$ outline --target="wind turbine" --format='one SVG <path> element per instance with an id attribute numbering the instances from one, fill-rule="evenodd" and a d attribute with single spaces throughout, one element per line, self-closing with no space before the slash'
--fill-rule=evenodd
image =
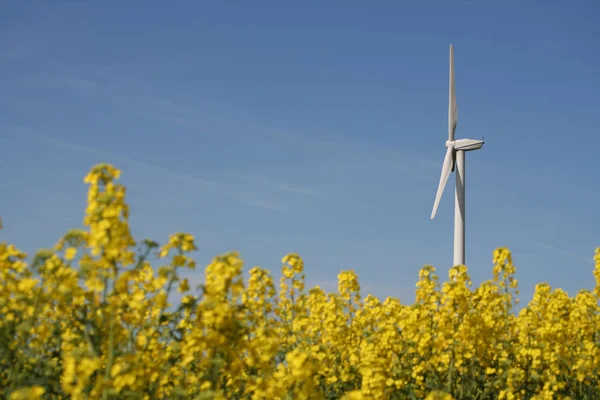
<path id="1" fill-rule="evenodd" d="M 456 171 L 455 204 L 454 239 L 454 258 L 453 265 L 465 265 L 465 152 L 479 149 L 484 145 L 484 140 L 464 139 L 455 140 L 455 133 L 458 121 L 457 116 L 457 111 L 454 76 L 454 56 L 453 47 L 451 43 L 450 48 L 449 71 L 449 99 L 448 122 L 448 139 L 446 143 L 447 150 L 443 163 L 441 175 L 437 192 L 431 216 L 431 220 L 435 217 L 443 191 L 448 180 L 450 173 Z"/>

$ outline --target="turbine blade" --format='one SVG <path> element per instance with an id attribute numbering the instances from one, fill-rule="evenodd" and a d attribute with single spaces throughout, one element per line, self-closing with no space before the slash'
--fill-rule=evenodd
<path id="1" fill-rule="evenodd" d="M 453 46 L 451 43 L 450 47 L 449 76 L 449 99 L 448 122 L 448 128 L 449 140 L 454 140 L 455 136 L 455 132 L 457 125 L 458 120 L 457 115 L 457 109 L 455 88 L 454 67 L 454 55 Z"/>
<path id="2" fill-rule="evenodd" d="M 446 153 L 443 164 L 441 175 L 437 192 L 431 216 L 431 219 L 434 219 L 446 184 L 450 175 L 453 163 L 453 158 L 454 148 L 451 146 L 449 146 Z"/>

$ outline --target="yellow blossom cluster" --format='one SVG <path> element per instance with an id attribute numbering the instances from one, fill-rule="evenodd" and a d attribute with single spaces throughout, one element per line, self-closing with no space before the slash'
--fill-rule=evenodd
<path id="1" fill-rule="evenodd" d="M 192 289 L 180 270 L 197 268 L 191 253 L 197 249 L 192 235 L 185 233 L 172 234 L 164 246 L 150 240 L 135 241 L 129 229 L 129 209 L 125 199 L 126 188 L 118 182 L 120 172 L 109 164 L 94 166 L 85 179 L 89 187 L 83 230 L 69 230 L 52 249 L 39 250 L 31 260 L 12 244 L 0 244 L 0 399 L 250 399 L 254 400 L 329 399 L 600 399 L 600 248 L 596 250 L 594 275 L 596 280 L 595 290 L 581 290 L 572 298 L 563 290 L 538 283 L 531 301 L 517 312 L 518 284 L 510 252 L 502 247 L 493 253 L 492 279 L 474 288 L 464 265 L 450 268 L 446 282 L 441 281 L 431 265 L 420 269 L 415 304 L 403 304 L 393 297 L 381 301 L 372 295 L 362 296 L 358 278 L 354 271 L 339 272 L 337 293 L 327 293 L 319 287 L 305 289 L 304 262 L 297 253 L 284 256 L 278 288 L 268 270 L 252 267 L 245 282 L 241 257 L 235 252 L 216 257 L 205 269 L 201 286 Z M 180 304 L 170 304 L 170 296 L 176 289 L 182 296 Z"/>

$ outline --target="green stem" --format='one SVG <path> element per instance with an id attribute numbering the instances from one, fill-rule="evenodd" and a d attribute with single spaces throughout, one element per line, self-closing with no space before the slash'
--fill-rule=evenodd
<path id="1" fill-rule="evenodd" d="M 114 315 L 115 311 L 114 306 L 111 305 L 105 297 L 105 301 L 110 308 L 109 331 L 109 337 L 108 350 L 107 361 L 104 378 L 105 378 L 103 393 L 103 398 L 104 400 L 108 399 L 108 387 L 106 382 L 110 380 L 110 375 L 113 364 L 114 358 L 114 347 L 115 325 L 115 317 Z M 112 264 L 114 274 L 112 291 L 114 294 L 115 286 L 118 274 L 118 269 L 114 260 L 113 259 Z M 108 281 L 108 277 L 104 278 Z M 105 294 L 106 292 L 106 285 L 105 286 Z"/>
<path id="2" fill-rule="evenodd" d="M 108 357 L 105 372 L 105 384 L 103 394 L 103 399 L 108 399 L 108 389 L 106 383 L 110 378 L 110 373 L 112 368 L 114 357 L 114 310 L 111 306 L 110 318 L 109 339 Z"/>

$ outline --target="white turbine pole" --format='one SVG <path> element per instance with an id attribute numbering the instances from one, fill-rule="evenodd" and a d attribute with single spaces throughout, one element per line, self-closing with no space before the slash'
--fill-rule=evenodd
<path id="1" fill-rule="evenodd" d="M 456 153 L 456 177 L 455 200 L 454 242 L 454 260 L 453 265 L 465 265 L 465 152 L 459 149 Z"/>

